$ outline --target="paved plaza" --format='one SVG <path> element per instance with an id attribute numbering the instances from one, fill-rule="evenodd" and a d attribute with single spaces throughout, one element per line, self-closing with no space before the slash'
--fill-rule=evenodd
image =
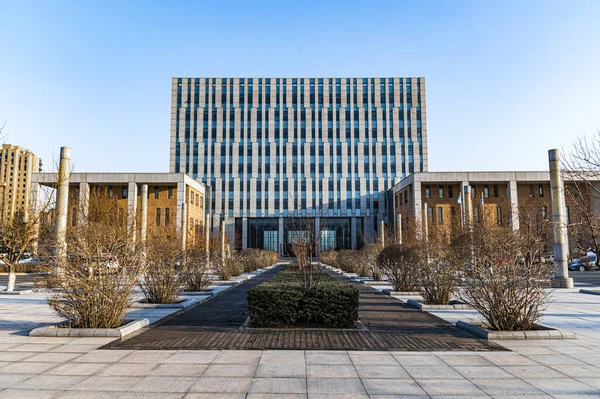
<path id="1" fill-rule="evenodd" d="M 541 398 L 600 398 L 600 296 L 582 294 L 574 290 L 553 291 L 543 324 L 575 332 L 579 338 L 575 340 L 508 341 L 496 342 L 507 351 L 452 351 L 252 350 L 195 350 L 179 349 L 159 350 L 99 349 L 113 341 L 106 338 L 46 338 L 25 336 L 30 329 L 59 321 L 45 304 L 45 294 L 39 293 L 17 297 L 0 297 L 0 398 L 288 398 Z M 437 316 L 449 321 L 475 319 L 474 312 L 465 310 L 434 311 Z M 171 309 L 137 309 L 154 320 Z"/>

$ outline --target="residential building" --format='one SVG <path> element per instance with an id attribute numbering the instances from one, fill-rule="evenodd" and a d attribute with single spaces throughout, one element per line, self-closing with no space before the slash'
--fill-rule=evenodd
<path id="1" fill-rule="evenodd" d="M 184 174 L 158 173 L 71 173 L 69 179 L 69 204 L 68 225 L 74 225 L 85 216 L 83 210 L 87 209 L 90 192 L 98 189 L 102 190 L 109 196 L 117 200 L 117 207 L 116 212 L 120 215 L 135 215 L 136 230 L 139 231 L 143 209 L 141 199 L 142 191 L 147 190 L 146 228 L 151 229 L 157 227 L 173 227 L 182 232 L 182 238 L 188 242 L 204 229 L 206 210 L 206 193 L 204 185 Z M 34 174 L 32 185 L 32 190 L 35 198 L 41 198 L 40 191 L 42 186 L 51 187 L 56 184 L 56 175 L 49 173 Z"/>
<path id="2" fill-rule="evenodd" d="M 27 210 L 30 206 L 30 192 L 31 182 L 33 174 L 42 171 L 42 159 L 29 150 L 15 145 L 7 144 L 3 144 L 0 153 L 0 220 L 9 219 L 19 210 Z"/>
<path id="3" fill-rule="evenodd" d="M 380 223 L 387 220 L 386 191 L 412 173 L 428 171 L 425 78 L 179 78 L 172 79 L 170 173 L 187 173 L 212 188 L 212 225 L 216 227 L 223 221 L 229 237 L 241 237 L 241 247 L 259 247 L 287 253 L 290 238 L 296 229 L 294 220 L 298 217 L 312 221 L 314 228 L 321 232 L 321 249 L 357 248 L 364 241 L 374 241 Z"/>

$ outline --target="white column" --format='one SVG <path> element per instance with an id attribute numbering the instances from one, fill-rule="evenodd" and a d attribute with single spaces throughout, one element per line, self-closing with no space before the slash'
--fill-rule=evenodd
<path id="1" fill-rule="evenodd" d="M 248 221 L 246 217 L 245 217 L 243 218 L 242 219 L 242 249 L 247 249 L 248 247 Z"/>
<path id="2" fill-rule="evenodd" d="M 518 205 L 519 205 L 517 184 L 516 180 L 510 180 L 509 183 L 509 197 L 511 205 L 511 224 L 513 230 L 519 230 L 520 226 L 519 217 L 519 212 Z"/>
<path id="3" fill-rule="evenodd" d="M 462 195 L 463 201 L 465 208 L 465 225 L 467 230 L 470 231 L 472 230 L 473 222 L 473 211 L 471 193 L 471 187 L 469 182 L 466 182 L 466 185 L 463 181 L 463 186 Z"/>
<path id="4" fill-rule="evenodd" d="M 398 244 L 402 244 L 402 216 L 401 214 L 397 214 L 396 217 L 396 243 Z"/>
<path id="5" fill-rule="evenodd" d="M 181 204 L 181 239 L 182 249 L 184 252 L 187 248 L 187 235 L 188 231 L 187 220 L 188 219 L 187 214 L 187 205 L 185 199 L 184 200 Z"/>
<path id="6" fill-rule="evenodd" d="M 60 154 L 60 159 L 58 175 L 58 181 L 56 205 L 56 221 L 55 228 L 56 242 L 55 253 L 59 264 L 66 260 L 67 251 L 66 236 L 68 209 L 69 183 L 70 165 L 70 147 L 61 147 Z"/>
<path id="7" fill-rule="evenodd" d="M 141 187 L 141 191 L 140 222 L 140 240 L 142 243 L 146 243 L 147 233 L 147 228 L 148 206 L 148 185 L 144 183 Z"/>
<path id="8" fill-rule="evenodd" d="M 428 216 L 428 207 L 427 203 L 423 203 L 422 206 L 422 232 L 424 241 L 427 242 L 428 240 L 428 221 L 429 223 Z"/>
<path id="9" fill-rule="evenodd" d="M 553 244 L 555 263 L 557 267 L 555 282 L 558 288 L 573 288 L 573 279 L 568 276 L 568 251 L 567 230 L 565 220 L 565 210 L 564 183 L 561 176 L 560 165 L 560 154 L 558 149 L 551 149 L 548 153 L 549 159 L 550 181 L 552 204 L 553 230 L 554 246 Z"/>
<path id="10" fill-rule="evenodd" d="M 90 190 L 88 182 L 81 182 L 79 186 L 79 207 L 78 222 L 81 227 L 87 221 L 89 208 L 89 200 Z"/>
<path id="11" fill-rule="evenodd" d="M 137 184 L 131 180 L 128 184 L 127 192 L 128 212 L 128 228 L 130 228 L 132 232 L 132 239 L 135 243 L 136 238 L 137 222 L 136 216 L 137 204 Z"/>

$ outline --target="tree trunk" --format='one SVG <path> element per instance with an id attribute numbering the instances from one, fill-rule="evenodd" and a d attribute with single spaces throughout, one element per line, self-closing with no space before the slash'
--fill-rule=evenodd
<path id="1" fill-rule="evenodd" d="M 16 275 L 14 271 L 14 267 L 10 266 L 9 268 L 8 277 L 7 289 L 5 290 L 10 292 L 14 291 L 15 284 L 16 280 Z"/>

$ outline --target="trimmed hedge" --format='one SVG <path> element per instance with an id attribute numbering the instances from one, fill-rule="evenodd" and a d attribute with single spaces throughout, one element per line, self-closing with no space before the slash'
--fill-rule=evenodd
<path id="1" fill-rule="evenodd" d="M 254 327 L 318 327 L 355 328 L 355 322 L 358 318 L 359 292 L 357 288 L 349 284 L 333 280 L 329 275 L 321 275 L 317 292 L 311 293 L 305 290 L 301 281 L 301 277 L 289 272 L 280 272 L 271 280 L 250 289 L 247 294 L 247 299 L 251 322 Z"/>

